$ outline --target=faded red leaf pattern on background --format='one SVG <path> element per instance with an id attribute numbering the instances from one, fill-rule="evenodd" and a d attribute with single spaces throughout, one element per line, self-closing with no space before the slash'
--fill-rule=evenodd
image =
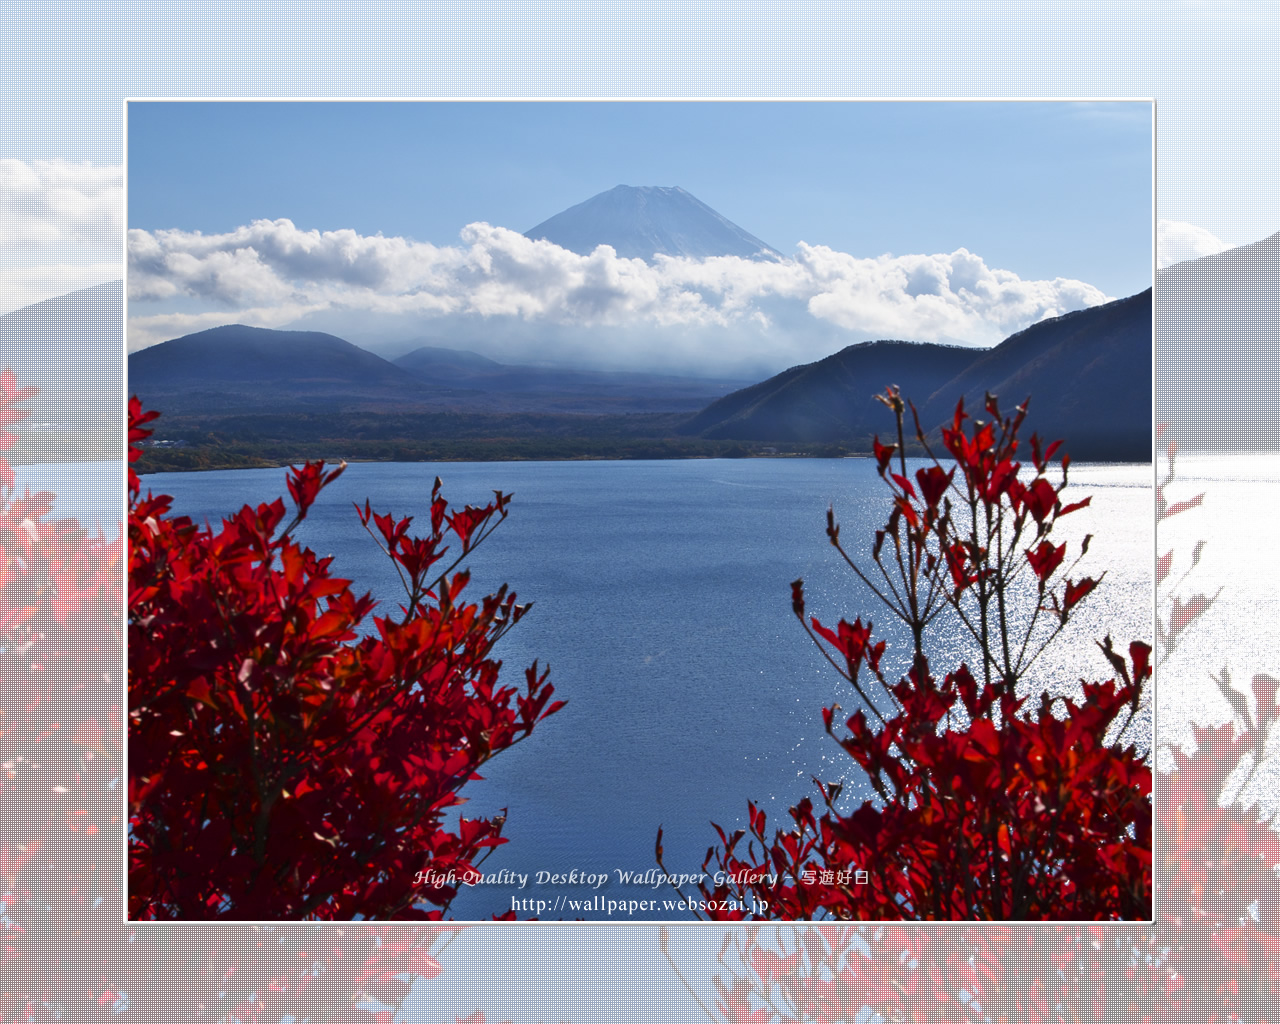
<path id="1" fill-rule="evenodd" d="M 124 829 L 123 707 L 104 720 L 94 710 L 117 700 L 123 682 L 124 539 L 89 535 L 72 519 L 53 518 L 54 494 L 14 494 L 12 468 L 0 458 L 0 670 L 6 709 L 0 721 L 0 806 L 4 827 L 0 850 L 0 1022 L 172 1019 L 223 1021 L 367 1021 L 390 1024 L 417 979 L 431 979 L 441 970 L 435 956 L 458 934 L 458 926 L 313 925 L 234 928 L 203 926 L 179 929 L 124 924 L 120 852 Z M 0 376 L 0 421 L 13 424 L 26 414 L 14 404 L 32 396 L 6 372 Z M 149 530 L 158 508 L 151 507 L 136 525 Z M 141 417 L 131 425 L 131 442 L 144 436 Z M 102 944 L 103 934 L 118 934 L 118 942 Z M 485 1015 L 477 1011 L 468 1024 L 482 1024 Z"/>
<path id="2" fill-rule="evenodd" d="M 105 719 L 95 710 L 120 699 L 124 552 L 120 543 L 86 534 L 72 521 L 54 517 L 54 496 L 14 495 L 8 487 L 0 511 L 0 648 L 3 689 L 0 868 L 0 1021 L 156 1019 L 156 1014 L 211 1020 L 390 1021 L 397 1005 L 369 1003 L 376 993 L 395 1000 L 406 982 L 436 974 L 435 956 L 457 931 L 448 926 L 307 925 L 245 928 L 124 926 L 119 851 L 124 833 L 121 746 L 123 709 Z M 1223 785 L 1241 763 L 1250 772 L 1276 714 L 1276 680 L 1262 673 L 1250 682 L 1257 706 L 1232 725 L 1198 730 L 1196 751 L 1176 755 L 1177 772 L 1155 785 L 1159 832 L 1155 877 L 1160 916 L 1155 927 L 1118 925 L 1020 928 L 833 925 L 725 928 L 720 958 L 698 976 L 716 968 L 714 1017 L 729 1020 L 827 1020 L 876 1006 L 890 1020 L 1134 1019 L 1257 1020 L 1255 1008 L 1274 1004 L 1280 985 L 1275 970 L 1278 936 L 1275 834 L 1247 807 L 1220 801 Z M 1161 617 L 1163 636 L 1176 646 L 1216 594 L 1166 599 Z M 6 412 L 22 397 L 8 374 L 0 382 Z M 1164 506 L 1166 516 L 1192 511 L 1198 503 L 1180 497 Z M 1175 631 L 1171 610 L 1194 604 L 1200 609 Z"/>
<path id="3" fill-rule="evenodd" d="M 1046 925 L 1033 928 L 992 925 L 941 928 L 916 925 L 822 924 L 734 930 L 726 935 L 719 954 L 712 1016 L 731 1022 L 850 1020 L 868 1008 L 888 1021 L 1060 1022 L 1090 1020 L 1257 1022 L 1280 1020 L 1273 1011 L 1280 988 L 1280 836 L 1256 807 L 1240 800 L 1263 763 L 1269 731 L 1280 719 L 1279 680 L 1263 672 L 1251 678 L 1252 706 L 1232 684 L 1226 668 L 1216 680 L 1238 712 L 1235 723 L 1194 729 L 1195 751 L 1172 750 L 1174 769 L 1156 785 L 1156 819 L 1164 826 L 1156 847 L 1155 878 L 1157 909 L 1154 925 Z M 1201 594 L 1184 601 L 1167 580 L 1175 559 L 1186 567 L 1178 583 L 1189 579 L 1205 544 L 1201 540 L 1190 555 L 1170 551 L 1157 556 L 1160 591 L 1156 657 L 1161 664 L 1185 637 L 1183 630 L 1211 607 L 1214 599 Z M 1159 520 L 1199 508 L 1203 496 L 1169 502 L 1165 493 L 1175 482 L 1176 447 L 1170 443 L 1157 498 Z M 1199 609 L 1185 621 L 1176 616 L 1190 604 Z"/>

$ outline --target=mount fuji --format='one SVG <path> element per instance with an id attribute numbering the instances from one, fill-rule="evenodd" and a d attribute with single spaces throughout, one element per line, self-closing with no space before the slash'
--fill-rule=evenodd
<path id="1" fill-rule="evenodd" d="M 784 259 L 783 254 L 732 222 L 680 187 L 618 185 L 554 216 L 524 233 L 529 239 L 544 239 L 581 255 L 588 255 L 599 245 L 611 245 L 620 257 L 641 259 L 652 263 L 657 254 L 695 259 L 723 256 L 775 261 Z"/>

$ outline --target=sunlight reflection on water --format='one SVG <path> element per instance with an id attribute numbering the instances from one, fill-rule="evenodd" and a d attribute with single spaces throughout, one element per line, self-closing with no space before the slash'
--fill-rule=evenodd
<path id="1" fill-rule="evenodd" d="M 822 729 L 821 708 L 837 701 L 851 714 L 858 701 L 814 649 L 790 611 L 790 580 L 805 578 L 808 611 L 833 627 L 839 618 L 870 617 L 889 646 L 886 663 L 894 674 L 903 672 L 904 633 L 841 561 L 824 536 L 826 509 L 833 502 L 847 548 L 855 558 L 866 558 L 873 532 L 887 516 L 887 494 L 871 460 L 788 459 L 609 463 L 354 464 L 319 500 L 298 535 L 321 554 L 335 554 L 335 570 L 385 602 L 399 601 L 401 585 L 393 569 L 360 527 L 350 503 L 370 496 L 376 508 L 399 515 L 423 513 L 437 472 L 451 503 L 484 503 L 495 488 L 516 493 L 509 519 L 471 559 L 474 595 L 489 593 L 505 580 L 536 607 L 496 652 L 517 672 L 538 658 L 569 705 L 525 741 L 485 767 L 486 780 L 468 788 L 468 815 L 511 807 L 506 834 L 513 840 L 485 866 L 490 870 L 647 870 L 658 824 L 665 826 L 669 865 L 695 870 L 710 840 L 709 818 L 731 829 L 745 825 L 746 801 L 756 799 L 775 822 L 812 787 L 811 774 L 834 777 L 847 771 L 848 759 Z M 1092 505 L 1061 520 L 1061 534 L 1073 555 L 1086 532 L 1095 534 L 1087 558 L 1072 574 L 1109 572 L 1103 585 L 1085 601 L 1074 623 L 1035 667 L 1035 678 L 1057 693 L 1072 693 L 1080 678 L 1109 679 L 1111 670 L 1093 643 L 1109 633 L 1123 650 L 1130 639 L 1151 637 L 1153 540 L 1150 468 L 1130 465 L 1073 466 L 1068 502 L 1092 494 Z M 145 486 L 176 494 L 175 511 L 216 521 L 230 510 L 226 499 L 268 501 L 283 492 L 283 470 L 148 476 Z M 967 647 L 955 629 L 941 628 L 931 643 L 935 670 L 953 669 Z M 508 895 L 476 888 L 454 906 L 459 917 L 479 917 L 501 908 Z"/>

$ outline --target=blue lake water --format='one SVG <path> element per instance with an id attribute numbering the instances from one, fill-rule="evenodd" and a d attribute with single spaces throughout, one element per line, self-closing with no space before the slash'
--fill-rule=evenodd
<path id="1" fill-rule="evenodd" d="M 122 460 L 100 460 L 88 462 L 45 463 L 14 467 L 15 489 L 19 495 L 28 489 L 32 494 L 46 490 L 56 495 L 51 519 L 76 518 L 82 527 L 95 532 L 100 527 L 108 539 L 117 536 L 124 513 L 126 471 Z"/>
<path id="2" fill-rule="evenodd" d="M 710 820 L 730 830 L 745 826 L 749 798 L 783 825 L 788 807 L 813 792 L 812 774 L 831 781 L 850 773 L 846 801 L 866 797 L 847 756 L 823 731 L 821 709 L 836 700 L 851 714 L 857 699 L 810 642 L 791 612 L 790 581 L 804 577 L 809 611 L 825 622 L 871 616 L 893 655 L 904 647 L 886 612 L 845 567 L 824 536 L 826 509 L 833 502 L 850 553 L 865 552 L 887 513 L 886 491 L 871 460 L 754 459 L 641 462 L 354 464 L 319 499 L 298 537 L 323 555 L 335 555 L 334 571 L 392 606 L 403 593 L 393 567 L 361 527 L 351 503 L 369 498 L 377 511 L 425 516 L 435 475 L 451 504 L 486 503 L 494 489 L 515 493 L 508 520 L 471 557 L 473 600 L 507 582 L 533 609 L 496 649 L 515 683 L 533 660 L 550 665 L 557 696 L 570 702 L 522 743 L 498 756 L 465 791 L 469 817 L 509 808 L 504 835 L 511 841 L 488 860 L 484 870 L 528 875 L 526 887 L 484 885 L 462 890 L 452 910 L 459 919 L 483 919 L 518 900 L 667 898 L 674 893 L 619 883 L 619 871 L 643 874 L 654 866 L 655 831 L 663 825 L 667 867 L 696 873 L 716 836 Z M 1104 679 L 1111 674 L 1092 641 L 1110 633 L 1122 648 L 1133 638 L 1151 639 L 1153 542 L 1151 468 L 1145 465 L 1073 465 L 1071 497 L 1093 494 L 1093 506 L 1062 520 L 1073 554 L 1085 533 L 1096 535 L 1081 572 L 1109 572 L 1076 621 L 1036 666 L 1046 686 L 1067 693 L 1081 676 Z M 283 469 L 148 475 L 143 487 L 175 496 L 175 511 L 203 521 L 285 493 Z M 563 875 L 573 871 L 609 877 L 603 888 L 538 883 L 538 872 Z M 957 631 L 942 626 L 932 649 L 953 666 L 967 648 Z M 606 914 L 566 909 L 540 916 L 606 920 Z M 613 920 L 688 919 L 685 913 L 658 911 Z"/>

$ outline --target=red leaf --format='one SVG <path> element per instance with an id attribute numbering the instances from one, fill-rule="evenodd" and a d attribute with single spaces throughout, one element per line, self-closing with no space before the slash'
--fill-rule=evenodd
<path id="1" fill-rule="evenodd" d="M 284 501 L 245 506 L 223 520 L 220 532 L 169 516 L 167 499 L 144 498 L 131 486 L 129 514 L 129 912 L 132 919 L 293 919 L 346 920 L 356 917 L 415 919 L 446 914 L 457 885 L 413 885 L 420 868 L 463 871 L 501 841 L 499 820 L 445 822 L 465 783 L 480 778 L 477 769 L 563 706 L 534 664 L 523 691 L 499 683 L 500 663 L 489 656 L 494 644 L 524 613 L 506 587 L 474 604 L 465 603 L 466 569 L 458 569 L 427 595 L 420 575 L 438 556 L 439 531 L 424 539 L 409 535 L 411 520 L 373 512 L 368 501 L 356 506 L 358 518 L 414 578 L 405 581 L 414 599 L 399 619 L 375 618 L 376 632 L 361 628 L 375 602 L 352 594 L 349 581 L 330 574 L 331 558 L 321 558 L 283 533 Z M 367 988 L 391 999 L 403 995 L 402 973 L 435 973 L 433 960 L 398 948 L 365 968 Z M 311 461 L 287 474 L 287 485 L 301 516 L 342 469 Z M 450 514 L 436 488 L 432 518 L 449 522 L 467 547 L 504 503 Z M 95 722 L 84 722 L 73 739 L 97 755 L 116 751 Z M 59 600 L 76 597 L 71 577 L 58 582 Z M 130 423 L 136 437 L 143 416 L 133 402 Z M 243 767 L 273 765 L 276 779 Z M 77 821 L 86 837 L 101 826 Z M 40 496 L 24 499 L 35 513 Z"/>
<path id="2" fill-rule="evenodd" d="M 1265 673 L 1260 673 L 1253 676 L 1251 684 L 1256 697 L 1259 717 L 1266 712 L 1273 712 L 1280 707 L 1277 702 L 1277 690 L 1280 686 L 1280 681 Z"/>
<path id="3" fill-rule="evenodd" d="M 883 475 L 887 468 L 891 458 L 896 450 L 897 446 L 893 445 L 886 446 L 882 444 L 877 436 L 873 440 L 874 453 L 876 460 L 879 472 Z"/>
<path id="4" fill-rule="evenodd" d="M 1169 633 L 1171 641 L 1189 625 L 1203 614 L 1213 605 L 1215 598 L 1210 598 L 1203 594 L 1196 594 L 1185 602 L 1175 596 L 1169 622 Z"/>
<path id="5" fill-rule="evenodd" d="M 1024 499 L 1025 504 L 1031 513 L 1037 524 L 1041 524 L 1053 509 L 1057 499 L 1056 492 L 1045 478 L 1037 478 L 1031 487 L 1027 489 Z"/>
<path id="6" fill-rule="evenodd" d="M 1091 495 L 1080 501 L 1068 505 L 1064 507 L 1058 512 L 1058 516 L 1063 516 L 1084 507 L 1088 507 L 1091 503 Z"/>
<path id="7" fill-rule="evenodd" d="M 1157 499 L 1158 519 L 1164 519 L 1200 506 L 1205 496 L 1204 491 L 1192 498 L 1166 506 L 1163 496 L 1162 489 L 1159 489 Z"/>
<path id="8" fill-rule="evenodd" d="M 1151 674 L 1150 660 L 1151 646 L 1141 641 L 1133 641 L 1130 645 L 1130 655 L 1134 668 L 1133 682 L 1137 683 Z"/>
<path id="9" fill-rule="evenodd" d="M 968 554 L 963 544 L 956 542 L 947 547 L 944 551 L 948 568 L 953 582 L 955 595 L 958 597 L 960 593 L 978 579 L 977 573 L 968 572 Z"/>
<path id="10" fill-rule="evenodd" d="M 955 470 L 948 472 L 944 471 L 940 466 L 935 465 L 927 468 L 922 468 L 917 471 L 916 477 L 927 505 L 931 508 L 936 508 L 954 476 Z"/>
<path id="11" fill-rule="evenodd" d="M 895 473 L 889 474 L 895 482 L 899 485 L 908 496 L 914 498 L 916 495 L 914 488 L 907 478 Z"/>
<path id="12" fill-rule="evenodd" d="M 1027 551 L 1026 555 L 1038 580 L 1042 583 L 1060 566 L 1064 558 L 1066 547 L 1065 543 L 1055 548 L 1049 541 L 1043 541 L 1036 549 Z"/>
<path id="13" fill-rule="evenodd" d="M 1063 601 L 1063 613 L 1068 612 L 1082 599 L 1096 587 L 1097 581 L 1086 576 L 1077 583 L 1068 580 Z"/>

